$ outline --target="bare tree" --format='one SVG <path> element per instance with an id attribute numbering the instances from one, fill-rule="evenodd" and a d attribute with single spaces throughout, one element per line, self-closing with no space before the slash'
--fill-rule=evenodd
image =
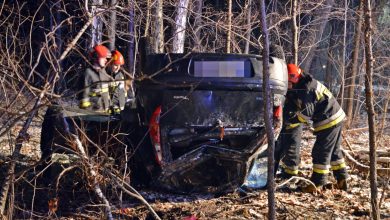
<path id="1" fill-rule="evenodd" d="M 99 15 L 98 14 L 101 9 L 100 7 L 102 6 L 103 2 L 102 0 L 93 0 L 91 12 L 93 17 L 92 28 L 91 26 L 92 37 L 90 46 L 91 48 L 101 43 L 102 41 L 102 26 L 103 24 Z"/>
<path id="2" fill-rule="evenodd" d="M 359 61 L 359 56 L 361 36 L 361 31 L 363 20 L 362 11 L 363 5 L 363 1 L 360 1 L 359 8 L 357 12 L 356 11 L 357 19 L 357 23 L 355 27 L 354 40 L 353 39 L 354 44 L 354 48 L 352 52 L 352 56 L 351 67 L 347 74 L 346 83 L 347 88 L 346 99 L 346 105 L 345 107 L 348 118 L 347 117 L 346 127 L 350 127 L 352 122 L 353 114 L 354 98 L 356 78 L 358 71 L 359 64 L 358 59 Z"/>
<path id="3" fill-rule="evenodd" d="M 262 29 L 263 51 L 262 55 L 263 57 L 263 86 L 263 99 L 265 104 L 264 109 L 265 115 L 264 113 L 265 126 L 267 131 L 268 149 L 268 167 L 267 178 L 268 204 L 268 219 L 274 220 L 276 214 L 275 207 L 275 192 L 274 169 L 274 146 L 275 148 L 274 132 L 272 124 L 272 105 L 270 84 L 269 71 L 269 43 L 268 32 L 266 20 L 265 0 L 260 0 L 260 22 Z"/>
<path id="4" fill-rule="evenodd" d="M 373 65 L 372 42 L 372 31 L 371 8 L 371 4 L 370 0 L 364 0 L 365 30 L 365 42 L 366 72 L 365 82 L 366 98 L 366 104 L 368 117 L 369 133 L 369 141 L 370 151 L 369 155 L 370 159 L 370 177 L 371 199 L 372 218 L 376 220 L 376 219 L 380 219 L 380 213 L 378 205 L 378 189 L 377 176 L 376 163 L 377 159 L 376 150 L 376 135 L 375 114 L 373 102 L 373 92 L 372 85 Z"/>
<path id="5" fill-rule="evenodd" d="M 116 8 L 117 0 L 110 0 L 110 23 L 108 32 L 109 42 L 109 48 L 111 51 L 115 49 L 116 25 L 117 21 L 116 17 Z"/>
<path id="6" fill-rule="evenodd" d="M 128 57 L 129 62 L 128 67 L 129 65 L 129 70 L 132 75 L 132 77 L 134 77 L 135 65 L 135 32 L 134 27 L 135 19 L 134 0 L 129 0 L 129 20 L 128 24 L 129 38 L 130 36 L 129 43 Z"/>
<path id="7" fill-rule="evenodd" d="M 146 14 L 144 32 L 143 36 L 145 37 L 149 36 L 149 29 L 151 17 L 150 14 L 152 9 L 150 8 L 152 8 L 151 4 L 151 0 L 147 0 L 146 10 Z"/>
<path id="8" fill-rule="evenodd" d="M 232 28 L 232 0 L 228 0 L 228 22 L 227 26 L 228 28 L 227 33 L 226 48 L 226 52 L 229 53 L 231 52 L 231 48 Z"/>
<path id="9" fill-rule="evenodd" d="M 345 80 L 346 56 L 347 44 L 346 46 L 347 38 L 347 20 L 348 4 L 348 0 L 345 0 L 344 3 L 344 20 L 343 45 L 342 56 L 341 67 L 340 65 L 341 71 L 340 69 L 341 74 L 340 78 L 341 78 L 340 92 L 339 96 L 340 98 L 340 102 L 339 102 L 342 108 L 344 105 L 344 94 Z"/>
<path id="10" fill-rule="evenodd" d="M 194 14 L 195 12 L 194 26 L 195 30 L 194 31 L 194 38 L 195 40 L 194 51 L 202 51 L 201 42 L 201 29 L 203 24 L 202 23 L 202 16 L 203 0 L 195 0 L 193 4 L 194 4 Z"/>
<path id="11" fill-rule="evenodd" d="M 253 0 L 248 0 L 248 1 L 245 7 L 247 15 L 247 27 L 248 27 L 246 36 L 245 53 L 247 54 L 249 53 L 250 39 L 251 34 L 252 30 L 251 20 L 252 14 L 252 9 L 251 11 L 252 5 L 251 7 L 252 1 Z"/>
<path id="12" fill-rule="evenodd" d="M 177 12 L 175 20 L 175 26 L 173 36 L 173 44 L 172 42 L 173 48 L 173 53 L 183 53 L 184 51 L 185 33 L 186 29 L 187 17 L 188 8 L 189 0 L 179 0 L 177 4 Z"/>
<path id="13" fill-rule="evenodd" d="M 153 36 L 152 34 L 154 45 L 154 52 L 157 53 L 163 53 L 164 51 L 164 34 L 163 15 L 163 0 L 156 0 L 154 7 L 154 26 L 152 29 Z"/>
<path id="14" fill-rule="evenodd" d="M 293 35 L 292 44 L 293 44 L 292 51 L 293 60 L 294 64 L 298 65 L 298 44 L 299 46 L 298 37 L 298 28 L 296 20 L 298 7 L 298 0 L 292 0 L 292 31 Z"/>
<path id="15" fill-rule="evenodd" d="M 322 38 L 322 35 L 324 31 L 326 25 L 329 19 L 328 19 L 330 15 L 331 10 L 334 3 L 334 0 L 325 0 L 322 6 L 318 8 L 317 8 L 314 13 L 314 19 L 318 20 L 314 23 L 316 23 L 311 29 L 309 33 L 305 38 L 305 43 L 304 47 L 308 47 L 308 51 L 305 55 L 304 59 L 301 59 L 303 63 L 303 69 L 306 71 L 310 71 L 310 69 L 318 43 Z"/>

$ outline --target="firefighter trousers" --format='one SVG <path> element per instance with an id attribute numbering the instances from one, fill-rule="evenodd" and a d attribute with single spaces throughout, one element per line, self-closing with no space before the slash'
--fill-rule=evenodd
<path id="1" fill-rule="evenodd" d="M 342 140 L 341 135 L 342 127 L 342 123 L 339 124 L 327 129 L 315 133 L 316 140 L 312 150 L 313 170 L 312 181 L 319 185 L 323 184 L 329 171 L 329 167 L 332 170 L 336 179 L 343 179 L 347 178 L 346 166 L 340 146 Z M 282 130 L 280 143 L 281 147 L 281 153 L 282 163 L 281 165 L 286 173 L 292 175 L 297 175 L 300 162 L 300 148 L 302 129 L 302 125 L 300 125 L 290 129 L 283 128 Z"/>
<path id="2" fill-rule="evenodd" d="M 296 126 L 291 128 L 285 126 L 282 130 L 280 135 L 281 159 L 281 165 L 283 168 L 284 172 L 291 175 L 297 175 L 298 173 L 298 168 L 301 161 L 300 158 L 300 153 L 301 137 L 303 125 L 301 124 L 296 124 Z"/>
<path id="3" fill-rule="evenodd" d="M 316 141 L 313 148 L 312 152 L 313 164 L 313 173 L 312 180 L 314 176 L 321 176 L 321 174 L 325 174 L 329 173 L 329 168 L 331 168 L 336 179 L 343 179 L 347 178 L 346 166 L 340 146 L 342 141 L 342 132 L 343 124 L 339 122 L 339 124 L 327 129 L 319 131 L 315 133 L 316 137 Z"/>

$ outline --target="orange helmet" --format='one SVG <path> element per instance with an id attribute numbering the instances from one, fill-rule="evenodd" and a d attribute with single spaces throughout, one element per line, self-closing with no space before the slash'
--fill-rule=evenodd
<path id="1" fill-rule="evenodd" d="M 123 55 L 117 50 L 113 50 L 115 51 L 112 51 L 112 64 L 117 65 L 124 65 L 125 61 L 124 63 L 124 59 Z"/>
<path id="2" fill-rule="evenodd" d="M 96 45 L 93 49 L 92 53 L 91 55 L 96 58 L 109 58 L 111 57 L 111 53 L 108 48 L 103 45 Z"/>
<path id="3" fill-rule="evenodd" d="M 287 64 L 288 74 L 288 81 L 292 83 L 296 83 L 298 82 L 300 78 L 302 73 L 303 73 L 303 70 L 294 64 Z"/>

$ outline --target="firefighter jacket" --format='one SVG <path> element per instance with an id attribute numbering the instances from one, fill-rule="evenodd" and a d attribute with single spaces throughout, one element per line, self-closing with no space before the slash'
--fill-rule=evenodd
<path id="1" fill-rule="evenodd" d="M 121 110 L 123 110 L 125 106 L 125 104 L 127 97 L 127 93 L 125 87 L 125 78 L 122 72 L 119 71 L 119 72 L 111 74 L 114 75 L 114 82 L 113 80 L 110 84 L 110 92 L 111 96 L 112 104 L 114 108 L 114 111 Z"/>
<path id="2" fill-rule="evenodd" d="M 86 68 L 83 79 L 80 81 L 81 85 L 82 92 L 79 98 L 80 102 L 80 108 L 84 109 L 88 109 L 98 111 L 108 111 L 109 107 L 110 107 L 111 103 L 109 92 L 109 83 L 113 79 L 106 73 L 105 69 L 99 69 L 99 70 L 92 68 Z"/>
<path id="3" fill-rule="evenodd" d="M 298 123 L 307 123 L 312 120 L 313 124 L 314 132 L 317 132 L 335 126 L 344 120 L 346 116 L 336 99 L 328 89 L 321 83 L 308 74 L 302 74 L 302 77 L 298 83 L 294 85 L 292 90 L 287 93 L 287 100 L 291 101 L 297 110 L 288 118 L 287 126 Z"/>

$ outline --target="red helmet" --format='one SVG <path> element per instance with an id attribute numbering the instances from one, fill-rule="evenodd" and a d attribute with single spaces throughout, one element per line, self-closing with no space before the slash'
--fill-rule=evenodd
<path id="1" fill-rule="evenodd" d="M 124 65 L 125 61 L 124 63 L 124 59 L 123 55 L 117 50 L 113 50 L 115 51 L 112 51 L 112 64 L 117 65 Z"/>
<path id="2" fill-rule="evenodd" d="M 298 82 L 300 78 L 302 73 L 303 73 L 303 70 L 294 64 L 287 64 L 288 74 L 288 81 L 292 83 L 296 83 Z"/>
<path id="3" fill-rule="evenodd" d="M 99 58 L 109 58 L 111 57 L 111 53 L 108 48 L 103 45 L 96 45 L 93 49 L 92 53 L 92 57 Z"/>

